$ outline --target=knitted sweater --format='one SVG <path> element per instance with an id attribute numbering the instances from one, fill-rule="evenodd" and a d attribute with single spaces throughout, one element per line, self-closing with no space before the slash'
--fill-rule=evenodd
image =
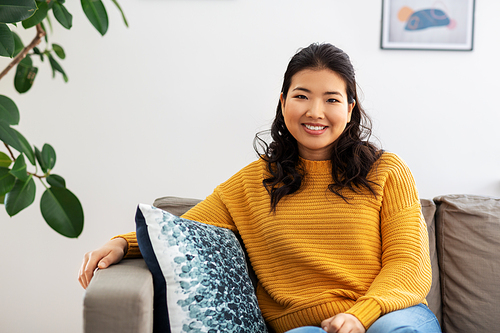
<path id="1" fill-rule="evenodd" d="M 259 281 L 256 292 L 261 310 L 266 321 L 279 333 L 299 326 L 320 325 L 321 321 L 343 312 L 356 316 L 367 329 L 382 314 L 424 302 L 431 285 L 431 272 L 426 225 L 422 215 L 417 191 L 410 170 L 397 155 L 385 152 L 372 168 L 367 178 L 375 183 L 376 197 L 364 189 L 357 192 L 342 192 L 350 199 L 346 202 L 326 189 L 332 181 L 330 161 L 300 160 L 306 171 L 300 191 L 281 199 L 274 214 L 270 212 L 270 196 L 261 183 L 267 173 L 265 163 L 261 160 L 253 162 L 215 189 L 210 196 L 182 216 L 186 218 L 230 229 L 240 234 Z M 138 255 L 135 233 L 120 235 L 129 241 L 128 256 Z"/>

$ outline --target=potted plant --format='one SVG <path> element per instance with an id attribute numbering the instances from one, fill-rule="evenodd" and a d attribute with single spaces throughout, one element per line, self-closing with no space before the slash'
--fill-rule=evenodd
<path id="1" fill-rule="evenodd" d="M 45 189 L 40 201 L 40 209 L 43 217 L 50 227 L 64 236 L 74 238 L 79 236 L 83 230 L 84 220 L 83 208 L 79 200 L 66 186 L 65 178 L 52 172 L 56 162 L 56 152 L 50 144 L 44 144 L 41 149 L 31 144 L 15 127 L 20 122 L 20 114 L 14 100 L 0 93 L 0 140 L 3 147 L 0 147 L 0 204 L 4 205 L 9 216 L 14 216 L 35 202 L 36 182 L 41 183 Z M 13 59 L 0 74 L 0 80 L 12 69 L 16 68 L 14 87 L 21 94 L 26 93 L 34 83 L 38 70 L 33 61 L 36 57 L 42 62 L 49 63 L 54 77 L 58 72 L 67 83 L 68 77 L 57 59 L 66 59 L 63 47 L 58 44 L 50 42 L 47 34 L 46 25 L 52 26 L 52 17 L 67 30 L 72 28 L 72 16 L 64 5 L 65 0 L 0 0 L 0 56 Z M 108 18 L 105 6 L 101 0 L 81 0 L 81 6 L 87 18 L 100 34 L 104 36 L 108 28 Z M 25 29 L 35 30 L 34 39 L 25 46 L 19 36 L 8 25 L 18 26 L 20 24 Z M 120 6 L 116 0 L 111 0 L 121 12 L 125 25 L 129 26 Z M 39 48 L 42 44 L 44 49 Z"/>

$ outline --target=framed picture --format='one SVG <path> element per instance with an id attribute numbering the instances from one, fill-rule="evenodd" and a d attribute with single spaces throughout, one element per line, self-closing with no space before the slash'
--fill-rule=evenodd
<path id="1" fill-rule="evenodd" d="M 473 47 L 474 15 L 475 0 L 383 0 L 382 12 L 381 49 L 410 49 L 433 50 L 452 50 L 471 51 Z"/>

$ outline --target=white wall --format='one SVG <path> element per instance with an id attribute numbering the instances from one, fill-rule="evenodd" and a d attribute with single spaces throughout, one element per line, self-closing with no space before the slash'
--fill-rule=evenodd
<path id="1" fill-rule="evenodd" d="M 38 202 L 12 219 L 0 208 L 0 218 L 3 238 L 0 244 L 0 332 L 81 332 L 82 290 L 76 278 L 83 253 L 97 247 L 113 235 L 134 230 L 134 210 L 139 202 L 151 203 L 157 196 L 172 195 L 203 198 L 216 186 L 255 158 L 251 142 L 255 132 L 267 128 L 272 120 L 286 63 L 298 48 L 313 42 L 328 41 L 344 49 L 352 58 L 364 96 L 364 105 L 373 118 L 375 131 L 384 148 L 398 153 L 408 162 L 416 177 L 421 197 L 428 198 L 443 194 L 462 193 L 500 196 L 500 155 L 497 148 L 499 123 L 498 88 L 500 36 L 496 22 L 500 2 L 478 0 L 476 6 L 475 43 L 474 52 L 406 51 L 388 51 L 379 49 L 381 2 L 370 0 L 273 0 L 120 0 L 131 27 L 126 29 L 111 1 L 105 0 L 111 20 L 109 33 L 102 39 L 84 17 L 78 1 L 66 1 L 67 6 L 74 16 L 74 27 L 68 32 L 55 23 L 51 41 L 61 44 L 66 49 L 67 59 L 61 62 L 71 80 L 66 85 L 59 76 L 53 80 L 47 63 L 42 63 L 33 89 L 21 97 L 12 89 L 13 72 L 0 82 L 0 93 L 14 98 L 21 111 L 20 131 L 34 144 L 40 147 L 46 142 L 54 146 L 58 155 L 55 172 L 66 178 L 68 187 L 80 198 L 85 210 L 85 229 L 79 239 L 71 240 L 58 235 L 47 226 L 39 213 Z M 23 33 L 26 44 L 31 34 Z M 0 68 L 8 62 L 2 57 Z M 43 189 L 38 185 L 38 198 Z"/>

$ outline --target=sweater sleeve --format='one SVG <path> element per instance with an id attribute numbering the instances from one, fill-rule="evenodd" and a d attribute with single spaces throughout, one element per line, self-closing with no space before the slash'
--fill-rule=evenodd
<path id="1" fill-rule="evenodd" d="M 421 208 L 414 180 L 409 168 L 396 155 L 392 156 L 393 163 L 388 172 L 385 180 L 380 218 L 380 225 L 382 245 L 381 270 L 372 283 L 366 294 L 358 299 L 354 306 L 345 312 L 356 316 L 363 324 L 367 328 L 383 314 L 424 302 L 431 285 L 431 270 L 426 223 L 421 213 Z"/>
<path id="2" fill-rule="evenodd" d="M 217 187 L 211 195 L 184 214 L 182 217 L 187 219 L 204 223 L 232 230 L 233 232 L 237 232 L 237 229 L 229 212 L 227 207 L 224 202 L 222 189 L 224 184 Z"/>

